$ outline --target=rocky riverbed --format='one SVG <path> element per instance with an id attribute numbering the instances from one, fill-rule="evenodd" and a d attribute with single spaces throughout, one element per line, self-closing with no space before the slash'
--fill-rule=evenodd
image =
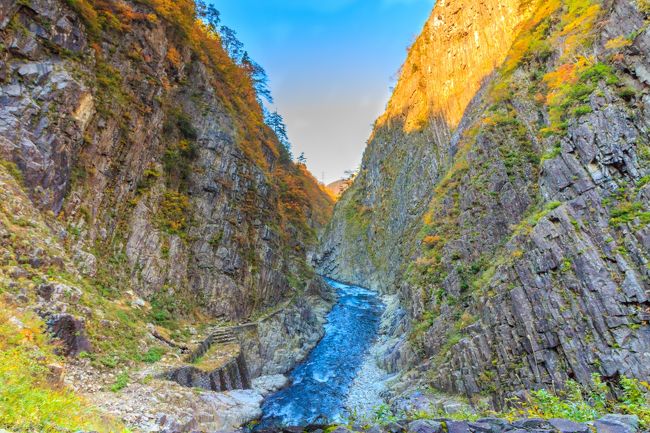
<path id="1" fill-rule="evenodd" d="M 302 428 L 289 427 L 281 429 L 262 430 L 258 433 L 297 433 L 301 432 L 316 433 L 328 432 L 333 433 L 632 433 L 644 431 L 640 428 L 639 419 L 635 416 L 630 415 L 610 414 L 592 422 L 580 423 L 565 419 L 556 418 L 552 419 L 528 418 L 511 421 L 499 418 L 482 418 L 472 421 L 454 420 L 445 418 L 429 419 L 404 419 L 377 424 L 346 426 L 336 426 L 312 425 Z"/>

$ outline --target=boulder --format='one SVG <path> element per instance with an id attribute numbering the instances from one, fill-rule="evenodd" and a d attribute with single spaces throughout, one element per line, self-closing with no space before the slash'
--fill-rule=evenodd
<path id="1" fill-rule="evenodd" d="M 402 425 L 396 422 L 391 422 L 384 426 L 384 431 L 391 433 L 402 433 L 406 430 L 405 429 Z"/>
<path id="2" fill-rule="evenodd" d="M 82 352 L 92 352 L 92 347 L 85 333 L 85 325 L 83 321 L 69 314 L 56 314 L 49 317 L 46 322 L 48 330 L 53 337 L 61 343 L 59 354 L 66 356 L 75 356 Z"/>
<path id="3" fill-rule="evenodd" d="M 476 422 L 469 422 L 468 425 L 471 433 L 492 433 L 492 426 L 486 423 Z"/>
<path id="4" fill-rule="evenodd" d="M 608 414 L 599 419 L 602 421 L 607 421 L 621 423 L 629 426 L 636 430 L 639 428 L 639 418 L 635 415 L 613 414 Z"/>
<path id="5" fill-rule="evenodd" d="M 434 421 L 428 420 L 416 420 L 408 424 L 407 431 L 409 433 L 443 433 L 443 428 L 442 423 Z"/>
<path id="6" fill-rule="evenodd" d="M 218 420 L 213 423 L 216 430 L 221 430 L 225 431 L 235 429 L 244 424 L 245 424 L 262 416 L 261 406 L 264 398 L 257 392 L 253 390 L 234 390 L 220 393 L 206 393 L 201 395 L 201 399 L 209 405 L 217 416 Z"/>
<path id="7" fill-rule="evenodd" d="M 324 424 L 311 424 L 305 427 L 304 426 L 304 431 L 311 433 L 318 433 L 318 431 L 321 431 L 321 433 L 328 428 L 328 425 Z"/>
<path id="8" fill-rule="evenodd" d="M 597 433 L 634 433 L 639 427 L 639 419 L 633 415 L 623 415 L 609 414 L 593 423 Z"/>
<path id="9" fill-rule="evenodd" d="M 352 431 L 345 427 L 341 426 L 339 426 L 334 430 L 330 433 L 352 433 Z"/>
<path id="10" fill-rule="evenodd" d="M 273 375 L 263 376 L 256 378 L 252 381 L 252 388 L 256 390 L 265 396 L 276 391 L 285 387 L 289 383 L 289 379 L 285 376 L 281 374 Z"/>
<path id="11" fill-rule="evenodd" d="M 470 431 L 469 425 L 468 422 L 462 421 L 447 421 L 446 424 L 448 433 L 469 433 Z"/>
<path id="12" fill-rule="evenodd" d="M 538 429 L 550 429 L 551 425 L 549 421 L 539 418 L 528 418 L 522 419 L 516 421 L 511 424 L 516 428 L 527 430 Z"/>
<path id="13" fill-rule="evenodd" d="M 589 428 L 587 425 L 564 419 L 553 418 L 547 421 L 553 428 L 561 433 L 589 433 Z"/>
<path id="14" fill-rule="evenodd" d="M 471 432 L 476 433 L 494 433 L 493 425 L 489 423 L 477 421 L 478 422 L 472 422 L 468 423 L 469 428 Z"/>
<path id="15" fill-rule="evenodd" d="M 500 418 L 492 417 L 486 417 L 477 420 L 478 424 L 479 423 L 490 425 L 493 432 L 498 432 L 512 429 L 512 426 L 505 420 Z M 539 427 L 531 427 L 534 428 L 541 428 Z"/>
<path id="16" fill-rule="evenodd" d="M 50 302 L 61 302 L 74 303 L 78 302 L 81 297 L 82 293 L 80 289 L 63 284 L 57 283 L 44 283 L 39 285 L 36 290 L 37 294 L 42 300 Z"/>
<path id="17" fill-rule="evenodd" d="M 283 433 L 302 433 L 304 432 L 304 428 L 299 426 L 291 426 L 287 427 L 283 427 L 282 430 Z"/>
<path id="18" fill-rule="evenodd" d="M 597 433 L 633 433 L 637 430 L 629 425 L 614 419 L 600 419 L 596 421 L 595 420 L 594 424 Z"/>

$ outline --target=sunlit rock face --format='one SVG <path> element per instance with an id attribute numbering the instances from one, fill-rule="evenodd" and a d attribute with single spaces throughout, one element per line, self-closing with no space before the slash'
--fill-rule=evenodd
<path id="1" fill-rule="evenodd" d="M 353 186 L 341 199 L 329 230 L 323 239 L 319 263 L 322 272 L 343 280 L 383 290 L 391 284 L 409 245 L 417 230 L 417 225 L 433 195 L 433 188 L 451 162 L 458 138 L 452 132 L 462 129 L 461 118 L 485 81 L 504 60 L 524 22 L 531 15 L 535 2 L 485 0 L 478 2 L 438 1 L 423 30 L 410 50 L 398 83 L 385 112 L 377 122 L 364 155 L 360 172 Z"/>
<path id="2" fill-rule="evenodd" d="M 410 50 L 397 86 L 385 113 L 380 120 L 380 124 L 404 114 L 404 129 L 411 132 L 425 125 L 431 115 L 441 116 L 452 129 L 458 125 L 468 105 L 485 80 L 504 60 L 514 40 L 519 32 L 521 23 L 530 16 L 532 2 L 523 2 L 519 0 L 484 0 L 473 2 L 454 0 L 439 0 L 422 32 Z"/>
<path id="3" fill-rule="evenodd" d="M 643 24 L 649 13 L 632 0 L 591 1 L 555 0 L 543 2 L 439 2 L 422 34 L 413 45 L 386 113 L 378 122 L 366 150 L 358 177 L 340 200 L 323 241 L 318 263 L 323 274 L 398 295 L 407 317 L 401 323 L 410 329 L 393 333 L 397 341 L 382 356 L 383 364 L 392 371 L 408 371 L 411 383 L 418 377 L 439 389 L 471 396 L 490 395 L 497 405 L 522 390 L 542 387 L 550 389 L 571 379 L 590 387 L 592 373 L 613 380 L 620 376 L 648 378 L 650 287 L 648 283 L 648 225 L 643 213 L 650 211 L 649 102 L 646 67 L 650 54 L 650 30 Z"/>

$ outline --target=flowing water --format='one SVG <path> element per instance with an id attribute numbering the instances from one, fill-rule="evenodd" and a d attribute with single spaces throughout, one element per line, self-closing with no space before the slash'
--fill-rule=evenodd
<path id="1" fill-rule="evenodd" d="M 377 334 L 379 327 L 380 317 L 384 307 L 377 293 L 360 287 L 348 285 L 327 279 L 327 283 L 337 290 L 338 298 L 337 302 L 328 316 L 328 321 L 325 327 L 325 335 L 304 361 L 295 368 L 290 375 L 292 385 L 268 397 L 263 406 L 263 418 L 257 428 L 267 428 L 277 426 L 298 426 L 327 421 L 334 422 L 345 416 L 345 403 L 348 390 L 360 367 L 366 354 Z"/>

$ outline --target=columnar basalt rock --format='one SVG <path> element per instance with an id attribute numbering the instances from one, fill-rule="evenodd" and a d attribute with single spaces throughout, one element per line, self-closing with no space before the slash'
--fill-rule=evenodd
<path id="1" fill-rule="evenodd" d="M 534 5 L 518 1 L 484 1 L 467 4 L 453 0 L 437 3 L 421 34 L 411 48 L 402 69 L 398 84 L 388 104 L 386 111 L 377 121 L 362 162 L 361 169 L 353 187 L 342 198 L 328 235 L 324 237 L 319 263 L 323 272 L 344 280 L 379 288 L 395 277 L 401 258 L 408 255 L 410 241 L 417 233 L 417 225 L 432 198 L 434 184 L 440 180 L 451 163 L 461 131 L 467 127 L 471 119 L 462 120 L 464 114 L 480 92 L 481 88 L 505 58 L 522 26 L 532 12 Z"/>
<path id="2" fill-rule="evenodd" d="M 151 368 L 150 377 L 156 377 L 185 355 L 205 325 L 253 321 L 282 306 L 272 326 L 245 342 L 252 355 L 207 372 L 183 372 L 186 383 L 221 390 L 247 387 L 264 369 L 283 374 L 302 358 L 321 336 L 329 295 L 310 289 L 322 283 L 307 260 L 316 247 L 316 234 L 332 213 L 333 202 L 303 165 L 296 165 L 267 124 L 249 71 L 231 59 L 215 34 L 201 24 L 193 1 L 81 0 L 0 0 L 0 222 L 0 309 L 41 318 L 42 328 L 61 343 L 59 352 L 79 359 L 66 359 L 68 366 L 80 363 L 65 383 L 100 408 L 146 431 L 156 411 L 168 414 L 160 423 L 195 431 L 198 420 L 227 408 L 231 417 L 208 430 L 232 428 L 258 417 L 262 395 L 253 389 L 226 396 L 206 391 L 217 403 L 209 404 L 170 381 L 153 379 L 152 388 L 132 382 L 137 370 Z M 37 326 L 24 332 L 30 338 L 23 363 L 39 366 L 47 361 L 48 343 Z M 112 388 L 119 397 L 101 395 Z M 47 380 L 33 379 L 46 388 Z"/>
<path id="3" fill-rule="evenodd" d="M 497 9 L 483 9 L 483 2 L 451 15 L 452 3 L 438 3 L 422 35 L 411 51 L 392 102 L 374 132 L 357 179 L 338 204 L 323 241 L 319 264 L 324 273 L 399 295 L 411 323 L 408 335 L 386 348 L 382 363 L 394 371 L 412 370 L 408 375 L 452 393 L 492 395 L 497 406 L 522 389 L 561 387 L 569 378 L 590 387 L 592 373 L 615 382 L 621 376 L 647 379 L 650 341 L 648 267 L 648 162 L 649 128 L 648 81 L 644 71 L 650 55 L 647 15 L 635 1 L 619 0 L 591 3 L 578 11 L 571 2 L 527 3 L 526 8 L 504 4 L 505 10 L 516 10 L 521 15 L 501 20 L 508 28 L 486 29 L 503 35 L 494 38 L 500 54 L 493 53 L 455 18 L 479 12 L 489 21 Z M 497 60 L 490 71 L 478 75 L 449 68 L 442 76 L 431 75 L 417 87 L 417 76 L 441 67 L 437 59 L 448 43 L 451 52 L 475 53 L 478 68 L 489 58 Z M 455 84 L 467 79 L 468 93 L 447 104 Z M 422 40 L 437 40 L 439 44 L 427 46 Z M 471 66 L 474 58 L 459 62 Z M 446 36 L 455 28 L 456 38 Z"/>

